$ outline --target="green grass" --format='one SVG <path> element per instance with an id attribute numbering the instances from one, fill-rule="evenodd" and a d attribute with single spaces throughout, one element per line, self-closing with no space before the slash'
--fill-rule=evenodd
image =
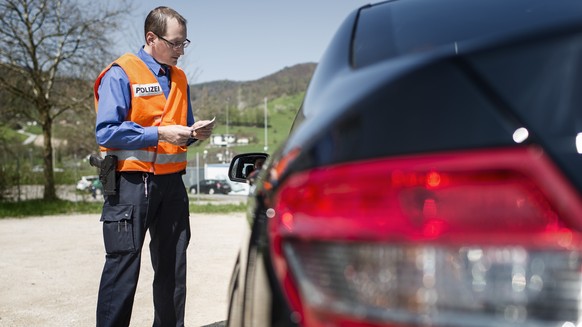
<path id="1" fill-rule="evenodd" d="M 201 204 L 190 203 L 190 214 L 202 213 L 206 214 L 211 213 L 222 214 L 227 213 L 240 212 L 244 212 L 246 209 L 246 203 L 232 204 L 213 204 L 209 203 Z"/>
<path id="2" fill-rule="evenodd" d="M 269 101 L 267 105 L 268 117 L 267 142 L 268 148 L 267 153 L 271 154 L 285 141 L 289 133 L 291 125 L 304 97 L 304 93 L 300 93 L 292 96 L 285 96 Z M 235 134 L 239 137 L 247 137 L 251 139 L 251 143 L 247 145 L 231 145 L 230 150 L 235 153 L 258 152 L 264 152 L 265 139 L 263 126 L 246 126 L 236 125 L 231 123 L 228 130 L 229 134 Z M 189 158 L 194 158 L 196 153 L 202 154 L 205 149 L 208 153 L 210 163 L 215 162 L 215 156 L 217 152 L 224 152 L 226 148 L 214 147 L 207 147 L 209 141 L 205 141 L 198 146 L 189 147 Z M 216 118 L 217 121 L 212 134 L 222 134 L 226 133 L 226 118 L 219 114 Z M 258 112 L 262 121 L 264 107 L 260 106 L 256 108 L 249 108 L 247 109 Z"/>
<path id="3" fill-rule="evenodd" d="M 14 202 L 0 202 L 0 218 L 15 217 L 19 218 L 33 216 L 60 215 L 84 213 L 96 213 L 100 212 L 102 204 L 97 202 L 76 202 L 61 200 L 52 201 L 36 200 L 26 200 L 28 201 Z"/>
<path id="4" fill-rule="evenodd" d="M 8 142 L 12 142 L 20 144 L 21 143 L 27 138 L 27 136 L 23 134 L 21 134 L 14 130 L 5 126 L 0 126 L 0 139 L 5 140 Z"/>
<path id="5" fill-rule="evenodd" d="M 28 200 L 19 202 L 0 202 L 0 218 L 21 218 L 35 216 L 61 215 L 78 214 L 101 214 L 102 202 L 75 202 L 63 200 L 52 201 L 36 200 Z M 195 213 L 214 214 L 225 213 L 244 212 L 246 208 L 246 203 L 232 204 L 198 204 L 190 202 L 190 212 Z"/>

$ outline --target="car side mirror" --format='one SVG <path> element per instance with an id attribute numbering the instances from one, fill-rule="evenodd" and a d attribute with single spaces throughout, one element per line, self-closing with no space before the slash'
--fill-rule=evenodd
<path id="1" fill-rule="evenodd" d="M 252 171 L 254 171 L 256 166 L 266 161 L 269 155 L 265 153 L 246 153 L 244 154 L 240 154 L 235 156 L 231 161 L 228 174 L 230 180 L 236 182 L 248 183 L 248 178 Z"/>

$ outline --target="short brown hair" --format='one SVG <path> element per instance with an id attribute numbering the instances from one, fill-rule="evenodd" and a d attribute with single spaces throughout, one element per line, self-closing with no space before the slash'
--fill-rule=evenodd
<path id="1" fill-rule="evenodd" d="M 173 18 L 177 19 L 177 20 L 180 25 L 185 27 L 187 23 L 186 19 L 175 10 L 165 6 L 161 6 L 152 10 L 148 15 L 145 20 L 144 27 L 144 37 L 150 31 L 157 35 L 164 36 L 166 33 L 167 24 L 167 20 Z"/>

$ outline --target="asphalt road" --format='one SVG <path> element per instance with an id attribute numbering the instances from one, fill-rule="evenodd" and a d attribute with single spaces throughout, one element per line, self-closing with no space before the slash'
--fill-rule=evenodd
<path id="1" fill-rule="evenodd" d="M 36 217 L 21 219 L 0 219 L 0 309 L 0 326 L 20 327 L 41 326 L 45 327 L 82 326 L 94 326 L 98 284 L 105 254 L 103 248 L 99 215 L 88 215 Z M 224 326 L 227 309 L 227 289 L 231 271 L 241 239 L 241 231 L 245 228 L 244 213 L 225 215 L 191 215 L 192 236 L 188 252 L 188 292 L 186 314 L 186 326 Z M 136 327 L 151 326 L 153 313 L 151 286 L 153 276 L 146 239 L 143 256 L 141 275 L 135 300 L 131 325 Z"/>

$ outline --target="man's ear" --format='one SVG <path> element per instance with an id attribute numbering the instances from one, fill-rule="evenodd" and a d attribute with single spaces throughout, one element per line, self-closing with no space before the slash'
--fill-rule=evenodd
<path id="1" fill-rule="evenodd" d="M 156 35 L 152 32 L 150 31 L 146 33 L 146 44 L 151 46 L 153 43 L 156 37 Z"/>

